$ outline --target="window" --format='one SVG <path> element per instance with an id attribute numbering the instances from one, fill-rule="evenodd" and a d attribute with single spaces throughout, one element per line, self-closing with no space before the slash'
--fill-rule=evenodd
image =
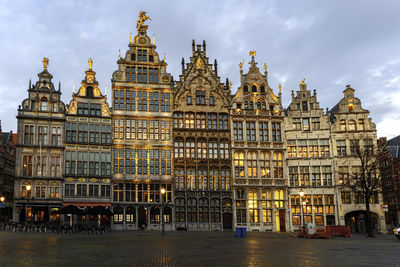
<path id="1" fill-rule="evenodd" d="M 308 111 L 308 105 L 306 101 L 303 101 L 302 104 L 302 111 Z"/>
<path id="2" fill-rule="evenodd" d="M 272 223 L 272 202 L 273 204 L 272 197 L 272 191 L 263 190 L 261 196 L 262 202 L 261 200 L 262 212 L 262 222 L 265 223 Z"/>
<path id="3" fill-rule="evenodd" d="M 117 184 L 113 184 L 113 197 L 114 195 L 113 200 L 115 201 L 119 201 L 117 202 L 123 201 L 123 184 L 121 183 L 115 183 Z"/>
<path id="4" fill-rule="evenodd" d="M 283 166 L 282 153 L 276 152 L 275 152 L 273 156 L 273 160 L 274 174 L 274 178 L 283 178 Z"/>
<path id="5" fill-rule="evenodd" d="M 61 146 L 61 127 L 52 127 L 51 140 L 51 145 L 54 146 Z"/>
<path id="6" fill-rule="evenodd" d="M 75 143 L 76 141 L 76 129 L 77 131 L 76 123 L 66 123 L 66 142 Z"/>
<path id="7" fill-rule="evenodd" d="M 138 61 L 145 62 L 147 62 L 147 50 L 138 49 Z"/>
<path id="8" fill-rule="evenodd" d="M 187 98 L 187 103 L 188 105 L 192 105 L 192 99 L 191 95 L 188 95 Z"/>
<path id="9" fill-rule="evenodd" d="M 257 172 L 257 153 L 253 152 L 249 152 L 247 155 L 247 173 L 249 178 L 256 178 L 258 177 Z"/>
<path id="10" fill-rule="evenodd" d="M 291 195 L 290 198 L 291 203 L 291 207 L 292 219 L 293 225 L 301 225 L 301 208 L 300 199 L 300 195 Z"/>
<path id="11" fill-rule="evenodd" d="M 77 184 L 77 197 L 86 197 L 87 195 L 87 185 L 85 184 Z"/>
<path id="12" fill-rule="evenodd" d="M 247 202 L 245 201 L 246 197 L 245 190 L 238 189 L 237 191 L 236 189 L 236 213 L 237 223 L 240 224 L 247 224 L 246 215 L 247 212 L 246 207 Z"/>
<path id="13" fill-rule="evenodd" d="M 208 116 L 208 129 L 211 130 L 217 130 L 217 114 L 213 113 L 209 113 Z"/>
<path id="14" fill-rule="evenodd" d="M 185 113 L 185 128 L 188 129 L 194 129 L 195 127 L 195 114 L 193 113 Z"/>
<path id="15" fill-rule="evenodd" d="M 240 121 L 234 121 L 233 124 L 233 128 L 234 140 L 239 140 L 239 141 L 243 140 L 243 123 Z"/>
<path id="16" fill-rule="evenodd" d="M 149 82 L 152 83 L 158 83 L 159 79 L 157 78 L 159 78 L 158 74 L 159 72 L 157 68 L 149 68 Z"/>
<path id="17" fill-rule="evenodd" d="M 53 177 L 59 177 L 61 176 L 60 161 L 60 157 L 51 157 L 50 160 L 51 165 L 50 168 L 50 176 Z"/>
<path id="18" fill-rule="evenodd" d="M 44 97 L 42 98 L 40 104 L 41 102 L 41 111 L 46 111 L 50 110 L 47 108 L 49 107 L 48 104 L 47 98 Z"/>
<path id="19" fill-rule="evenodd" d="M 338 156 L 346 156 L 346 140 L 337 140 L 336 143 L 337 148 L 337 152 Z"/>
<path id="20" fill-rule="evenodd" d="M 309 119 L 310 118 L 303 118 L 303 131 L 308 131 L 310 130 Z"/>
<path id="21" fill-rule="evenodd" d="M 124 110 L 124 91 L 120 90 L 115 90 L 114 93 L 114 104 L 113 108 L 116 110 Z M 78 104 L 78 115 L 88 115 L 85 113 L 89 113 L 84 109 L 84 105 L 83 103 L 79 103 Z M 81 108 L 80 105 L 80 104 L 81 104 Z"/>
<path id="22" fill-rule="evenodd" d="M 297 157 L 297 151 L 296 144 L 296 140 L 287 140 L 287 144 L 288 158 L 293 158 Z"/>
<path id="23" fill-rule="evenodd" d="M 339 166 L 338 173 L 339 184 L 348 184 L 349 182 L 349 173 L 348 166 Z"/>
<path id="24" fill-rule="evenodd" d="M 220 159 L 229 159 L 230 157 L 229 149 L 229 145 L 227 141 L 224 141 L 220 142 Z"/>
<path id="25" fill-rule="evenodd" d="M 270 159 L 270 154 L 267 152 L 261 152 L 260 155 L 260 165 L 261 177 L 264 178 L 270 178 L 271 176 Z"/>
<path id="26" fill-rule="evenodd" d="M 199 90 L 197 90 L 196 93 L 196 105 L 204 105 L 205 103 L 205 91 Z"/>
<path id="27" fill-rule="evenodd" d="M 184 144 L 183 140 L 176 140 L 174 143 L 174 157 L 177 158 L 184 158 Z"/>
<path id="28" fill-rule="evenodd" d="M 181 112 L 177 113 L 174 113 L 174 128 L 183 128 L 183 113 L 179 113 Z"/>
<path id="29" fill-rule="evenodd" d="M 244 153 L 242 152 L 235 152 L 234 155 L 234 163 L 235 173 L 235 177 L 239 178 L 240 177 L 245 177 L 244 164 Z"/>
<path id="30" fill-rule="evenodd" d="M 99 186 L 97 185 L 90 184 L 89 187 L 89 197 L 96 198 L 100 197 L 99 196 L 98 192 Z"/>
<path id="31" fill-rule="evenodd" d="M 364 119 L 359 119 L 359 123 L 358 126 L 359 124 L 358 129 L 361 130 L 365 130 L 365 128 Z"/>
<path id="32" fill-rule="evenodd" d="M 215 105 L 214 100 L 214 96 L 210 96 L 209 101 L 209 105 L 213 105 L 211 106 Z"/>
<path id="33" fill-rule="evenodd" d="M 124 135 L 124 120 L 122 119 L 114 119 L 114 138 L 117 139 L 123 139 Z M 87 138 L 86 139 L 87 141 Z"/>
<path id="34" fill-rule="evenodd" d="M 296 130 L 301 130 L 301 119 L 299 118 L 293 118 L 293 128 Z"/>
<path id="35" fill-rule="evenodd" d="M 355 131 L 356 129 L 356 122 L 354 120 L 350 120 L 349 123 L 349 131 Z"/>
<path id="36" fill-rule="evenodd" d="M 208 190 L 208 174 L 207 170 L 202 167 L 200 167 L 200 169 L 198 171 L 198 189 L 201 190 Z"/>
<path id="37" fill-rule="evenodd" d="M 363 140 L 364 146 L 364 152 L 369 155 L 372 155 L 373 153 L 373 140 L 371 139 L 365 139 Z"/>
<path id="38" fill-rule="evenodd" d="M 272 123 L 272 141 L 275 142 L 282 142 L 281 135 L 281 124 L 279 123 Z"/>
<path id="39" fill-rule="evenodd" d="M 318 151 L 318 140 L 316 139 L 312 139 L 314 140 L 308 140 L 309 156 L 312 157 L 317 157 L 319 156 Z"/>
<path id="40" fill-rule="evenodd" d="M 319 117 L 313 117 L 312 120 L 312 129 L 315 130 L 319 130 L 320 128 L 320 122 Z"/>
<path id="41" fill-rule="evenodd" d="M 307 158 L 308 156 L 307 144 L 307 140 L 298 140 L 298 156 L 303 158 Z"/>
<path id="42" fill-rule="evenodd" d="M 228 114 L 222 113 L 220 113 L 219 116 L 219 130 L 228 130 Z"/>
<path id="43" fill-rule="evenodd" d="M 298 167 L 296 166 L 294 167 L 289 167 L 289 178 L 290 186 L 297 186 L 299 185 L 298 176 Z"/>
<path id="44" fill-rule="evenodd" d="M 175 189 L 178 190 L 184 190 L 184 169 L 178 166 L 177 166 L 175 170 Z"/>
<path id="45" fill-rule="evenodd" d="M 206 129 L 206 117 L 205 113 L 197 113 L 196 116 L 196 128 L 199 129 Z"/>
<path id="46" fill-rule="evenodd" d="M 207 157 L 207 144 L 206 139 L 202 138 L 200 138 L 197 143 L 197 158 L 200 159 L 206 159 Z"/>
<path id="47" fill-rule="evenodd" d="M 134 81 L 136 80 L 135 67 L 129 67 L 129 65 L 126 69 L 126 81 Z"/>
<path id="48" fill-rule="evenodd" d="M 23 176 L 32 176 L 32 156 L 23 156 Z"/>
<path id="49" fill-rule="evenodd" d="M 38 144 L 43 145 L 47 145 L 48 129 L 48 127 L 46 126 L 38 126 Z"/>
<path id="50" fill-rule="evenodd" d="M 45 190 L 46 192 L 46 187 L 45 185 L 41 186 L 37 184 L 36 183 L 35 188 L 36 193 L 35 196 L 37 198 L 45 198 L 46 196 Z"/>
<path id="51" fill-rule="evenodd" d="M 34 132 L 34 126 L 26 125 L 25 124 L 24 131 L 24 144 L 32 145 L 33 144 Z"/>
<path id="52" fill-rule="evenodd" d="M 246 84 L 244 87 L 244 92 L 248 92 L 248 86 Z"/>
<path id="53" fill-rule="evenodd" d="M 278 189 L 276 190 L 275 191 L 275 204 L 276 208 L 284 208 L 284 204 L 285 200 L 284 191 L 282 189 Z"/>
<path id="54" fill-rule="evenodd" d="M 66 184 L 64 185 L 65 189 L 65 197 L 74 197 L 75 193 L 75 185 L 73 184 Z"/>
<path id="55" fill-rule="evenodd" d="M 312 186 L 317 187 L 321 186 L 321 182 L 320 167 L 318 166 L 312 166 L 312 172 L 311 176 L 312 174 L 311 180 L 312 178 Z"/>
<path id="56" fill-rule="evenodd" d="M 209 159 L 218 159 L 218 144 L 217 140 L 210 140 L 208 144 Z"/>
<path id="57" fill-rule="evenodd" d="M 195 157 L 195 143 L 194 139 L 190 138 L 191 139 L 186 139 L 186 144 L 185 142 L 186 150 L 186 158 L 190 158 L 194 159 Z"/>
<path id="58" fill-rule="evenodd" d="M 355 140 L 350 140 L 350 150 L 351 156 L 357 156 L 360 149 L 359 144 L 359 140 L 357 140 L 353 139 Z"/>
<path id="59" fill-rule="evenodd" d="M 346 121 L 345 120 L 341 120 L 340 123 L 340 127 L 341 131 L 346 131 Z"/>
<path id="60" fill-rule="evenodd" d="M 148 69 L 145 67 L 137 67 L 137 82 L 147 83 Z"/>
<path id="61" fill-rule="evenodd" d="M 254 106 L 253 101 L 249 101 L 249 109 L 252 110 L 254 109 Z"/>
<path id="62" fill-rule="evenodd" d="M 331 166 L 322 166 L 322 172 L 323 186 L 332 186 L 332 175 Z"/>
<path id="63" fill-rule="evenodd" d="M 252 92 L 257 92 L 257 88 L 254 84 L 252 87 Z"/>
<path id="64" fill-rule="evenodd" d="M 42 177 L 47 176 L 46 169 L 47 164 L 46 159 L 48 159 L 44 156 L 37 156 L 36 159 L 36 167 L 37 177 Z"/>
<path id="65" fill-rule="evenodd" d="M 269 141 L 268 126 L 268 122 L 259 122 L 259 137 L 261 142 L 265 142 Z"/>
<path id="66" fill-rule="evenodd" d="M 247 141 L 256 141 L 256 133 L 255 122 L 246 122 L 246 129 Z"/>
<path id="67" fill-rule="evenodd" d="M 309 166 L 300 166 L 300 186 L 309 186 L 310 184 L 310 177 Z"/>
<path id="68" fill-rule="evenodd" d="M 249 212 L 249 219 L 250 223 L 258 223 L 259 221 L 259 209 L 258 198 L 258 192 L 255 190 L 249 190 L 248 196 Z"/>
<path id="69" fill-rule="evenodd" d="M 320 156 L 323 157 L 328 157 L 330 156 L 329 145 L 329 139 L 320 139 Z"/>
<path id="70" fill-rule="evenodd" d="M 344 204 L 351 204 L 351 194 L 350 192 L 346 192 L 342 191 L 341 194 L 341 203 Z"/>
<path id="71" fill-rule="evenodd" d="M 114 223 L 119 224 L 123 223 L 123 211 L 121 207 L 118 206 L 114 208 L 113 213 L 113 219 Z"/>

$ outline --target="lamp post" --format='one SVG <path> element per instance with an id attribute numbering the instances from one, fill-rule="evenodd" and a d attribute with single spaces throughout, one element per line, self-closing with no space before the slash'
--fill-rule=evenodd
<path id="1" fill-rule="evenodd" d="M 6 197 L 2 196 L 0 198 L 0 208 L 5 208 L 3 209 L 7 208 L 5 206 L 5 198 Z M 4 215 L 4 213 L 2 210 L 1 215 Z"/>
<path id="2" fill-rule="evenodd" d="M 29 222 L 28 221 L 28 212 L 29 200 L 31 188 L 31 185 L 27 185 L 26 187 L 27 193 L 26 192 L 27 202 L 25 210 L 25 223 Z"/>
<path id="3" fill-rule="evenodd" d="M 166 191 L 165 188 L 161 188 L 160 193 L 161 191 L 161 215 L 162 231 L 162 235 L 166 234 L 165 233 L 164 218 L 163 219 L 164 215 L 163 206 L 164 202 L 163 197 Z"/>
<path id="4" fill-rule="evenodd" d="M 304 205 L 303 201 L 303 197 L 305 192 L 301 189 L 299 192 L 300 198 L 301 210 L 302 224 L 303 228 L 305 226 L 304 223 L 304 216 L 303 205 Z"/>

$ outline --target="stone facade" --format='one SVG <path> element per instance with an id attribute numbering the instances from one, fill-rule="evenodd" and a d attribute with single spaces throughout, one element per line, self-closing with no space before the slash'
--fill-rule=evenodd
<path id="1" fill-rule="evenodd" d="M 33 87 L 29 82 L 28 94 L 28 98 L 24 100 L 18 110 L 17 121 L 18 119 L 17 132 L 16 167 L 15 171 L 13 220 L 18 222 L 22 221 L 41 222 L 58 219 L 57 211 L 62 205 L 62 193 L 64 161 L 64 137 L 65 105 L 60 99 L 61 94 L 60 87 L 56 90 L 52 81 L 53 76 L 47 71 L 48 58 L 43 59 L 44 66 L 44 70 L 38 74 L 39 79 Z"/>
<path id="2" fill-rule="evenodd" d="M 249 70 L 247 74 L 243 74 L 242 63 L 240 69 L 241 84 L 232 100 L 230 116 L 231 125 L 233 179 L 234 197 L 234 226 L 245 227 L 250 231 L 286 231 L 288 219 L 287 212 L 287 187 L 284 139 L 284 113 L 281 103 L 281 92 L 277 97 L 268 84 L 267 68 L 264 64 L 264 74 L 261 74 L 257 66 L 253 54 L 249 63 Z"/>
<path id="3" fill-rule="evenodd" d="M 195 44 L 193 39 L 192 50 L 192 55 L 187 65 L 182 58 L 182 73 L 174 91 L 173 102 L 173 109 L 174 123 L 173 127 L 175 190 L 175 209 L 176 227 L 192 230 L 213 230 L 232 229 L 232 210 L 230 133 L 229 122 L 230 94 L 229 85 L 221 83 L 218 75 L 216 59 L 213 67 L 206 55 L 206 45 L 203 40 L 203 46 Z"/>
<path id="4" fill-rule="evenodd" d="M 359 147 L 364 151 L 377 152 L 377 140 L 376 127 L 369 115 L 369 111 L 362 108 L 361 102 L 354 94 L 355 90 L 348 85 L 344 92 L 344 97 L 330 110 L 331 128 L 331 134 L 334 160 L 335 180 L 338 190 L 338 200 L 339 204 L 338 209 L 339 218 L 338 223 L 341 225 L 349 225 L 353 231 L 361 232 L 365 232 L 365 201 L 362 194 L 354 191 L 350 186 L 351 181 L 351 177 L 360 172 L 361 164 L 356 152 Z M 370 199 L 370 207 L 372 214 L 375 228 L 378 232 L 386 232 L 385 215 L 382 208 L 383 201 L 381 193 L 377 193 Z"/>
<path id="5" fill-rule="evenodd" d="M 337 222 L 337 205 L 335 183 L 333 176 L 332 155 L 329 114 L 324 112 L 317 99 L 316 91 L 307 90 L 307 85 L 304 80 L 299 84 L 299 89 L 296 94 L 292 91 L 292 100 L 287 110 L 285 133 L 287 146 L 287 159 L 289 191 L 288 199 L 290 207 L 290 231 L 297 230 L 299 226 L 308 223 L 313 223 L 317 226 L 333 225 Z"/>
<path id="6" fill-rule="evenodd" d="M 173 89 L 173 78 L 166 70 L 167 62 L 157 54 L 155 42 L 147 36 L 147 25 L 139 25 L 137 35 L 130 41 L 128 50 L 123 57 L 118 56 L 118 70 L 112 75 L 113 109 L 113 193 L 112 206 L 114 214 L 112 229 L 138 229 L 161 230 L 163 226 L 167 230 L 174 229 L 173 218 L 172 162 L 171 119 L 171 105 Z"/>
<path id="7" fill-rule="evenodd" d="M 65 133 L 65 165 L 64 198 L 63 206 L 75 205 L 81 208 L 98 206 L 111 207 L 112 150 L 112 141 L 111 137 L 112 125 L 111 112 L 107 100 L 106 95 L 102 95 L 99 85 L 95 78 L 95 73 L 92 69 L 92 61 L 90 58 L 89 63 L 89 68 L 85 73 L 85 77 L 76 93 L 74 85 L 72 99 L 67 106 L 66 114 Z M 65 216 L 64 221 L 69 222 L 75 221 L 79 223 L 87 221 L 91 223 L 97 223 L 100 218 L 101 224 L 109 224 L 109 217 L 104 215 L 100 217 L 96 215 L 85 215 L 72 218 Z"/>

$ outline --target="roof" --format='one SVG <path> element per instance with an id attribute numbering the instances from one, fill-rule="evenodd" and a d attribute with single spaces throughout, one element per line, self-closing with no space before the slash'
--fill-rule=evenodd
<path id="1" fill-rule="evenodd" d="M 399 159 L 400 157 L 400 135 L 398 136 L 393 138 L 388 141 L 387 142 L 387 148 L 390 153 L 394 159 Z"/>

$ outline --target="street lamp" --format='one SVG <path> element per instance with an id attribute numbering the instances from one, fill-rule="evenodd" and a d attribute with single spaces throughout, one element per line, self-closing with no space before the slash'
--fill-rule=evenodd
<path id="1" fill-rule="evenodd" d="M 5 201 L 5 197 L 3 196 L 0 197 L 0 202 L 4 202 Z"/>
<path id="2" fill-rule="evenodd" d="M 31 185 L 27 185 L 26 187 L 27 193 L 26 198 L 27 196 L 27 202 L 25 210 L 25 223 L 29 222 L 28 221 L 28 212 L 29 200 L 31 188 Z"/>
<path id="3" fill-rule="evenodd" d="M 164 215 L 163 204 L 164 202 L 163 197 L 166 192 L 165 188 L 161 188 L 161 205 L 162 203 L 161 208 L 161 214 L 162 230 L 162 235 L 166 234 L 165 233 L 164 218 L 163 219 Z"/>
<path id="4" fill-rule="evenodd" d="M 302 223 L 303 227 L 305 226 L 304 223 L 304 214 L 303 207 L 305 203 L 303 203 L 303 197 L 305 192 L 304 192 L 302 188 L 299 192 L 300 198 L 301 209 Z"/>

